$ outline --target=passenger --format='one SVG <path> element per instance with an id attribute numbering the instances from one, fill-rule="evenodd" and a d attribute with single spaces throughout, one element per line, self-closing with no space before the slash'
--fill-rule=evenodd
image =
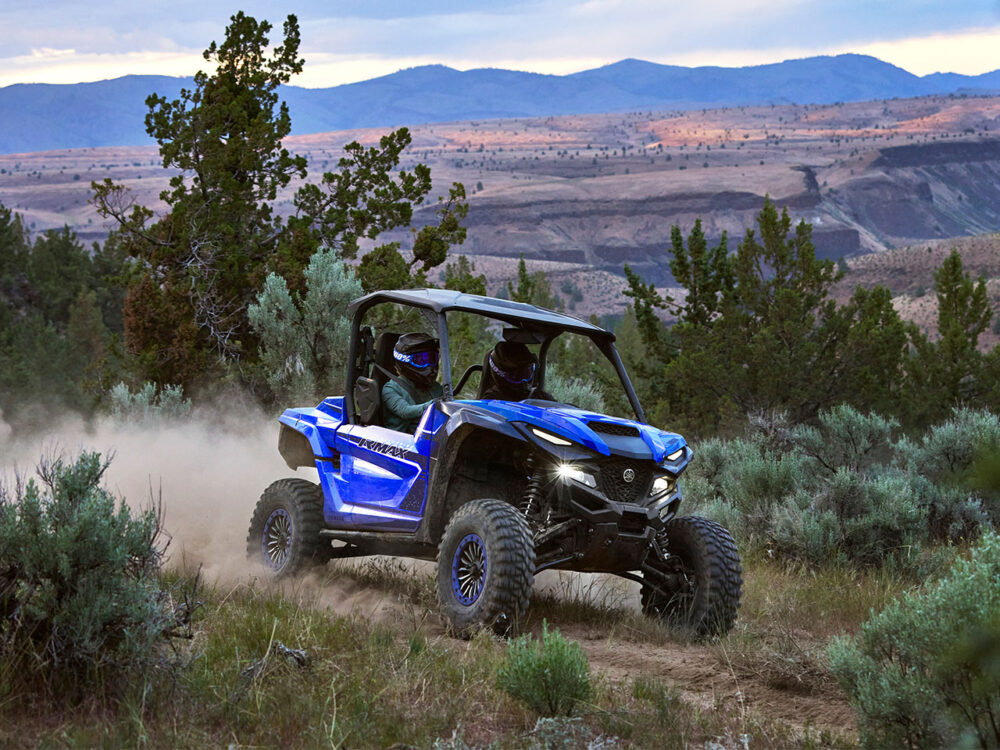
<path id="1" fill-rule="evenodd" d="M 504 341 L 499 341 L 489 353 L 486 364 L 488 369 L 484 374 L 484 385 L 481 398 L 514 401 L 520 401 L 531 395 L 539 399 L 552 400 L 551 396 L 544 391 L 536 390 L 532 395 L 532 387 L 538 363 L 537 357 L 523 343 Z"/>
<path id="2" fill-rule="evenodd" d="M 439 354 L 439 344 L 437 339 L 423 333 L 416 332 L 402 335 L 395 345 L 393 352 L 398 377 L 387 381 L 382 389 L 382 399 L 385 427 L 402 432 L 414 433 L 421 417 L 429 404 L 443 395 L 443 388 L 437 381 Z"/>

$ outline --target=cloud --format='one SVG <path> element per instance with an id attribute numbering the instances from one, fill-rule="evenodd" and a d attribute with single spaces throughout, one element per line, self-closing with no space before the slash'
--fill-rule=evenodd
<path id="1" fill-rule="evenodd" d="M 977 29 L 948 34 L 937 34 L 885 41 L 856 44 L 844 44 L 820 47 L 784 46 L 763 49 L 731 48 L 706 49 L 649 59 L 655 62 L 691 66 L 716 65 L 730 67 L 765 64 L 810 56 L 854 53 L 870 55 L 920 76 L 938 72 L 952 72 L 967 75 L 975 75 L 1000 69 L 1000 59 L 996 52 L 1000 47 L 1000 27 L 992 29 Z"/>
<path id="2" fill-rule="evenodd" d="M 883 59 L 918 75 L 924 75 L 937 72 L 952 72 L 973 75 L 1000 69 L 1000 26 L 992 28 L 971 30 L 950 34 L 936 34 L 884 42 L 875 42 L 857 47 L 856 51 Z"/>
<path id="3" fill-rule="evenodd" d="M 867 52 L 919 73 L 939 69 L 976 74 L 1000 66 L 988 50 L 1000 28 L 1000 0 L 894 0 L 878 3 L 862 0 L 708 0 L 695 4 L 685 0 L 430 0 L 385 0 L 363 4 L 353 0 L 303 0 L 295 8 L 301 24 L 306 73 L 294 81 L 301 86 L 327 86 L 382 75 L 412 65 L 440 63 L 459 68 L 498 67 L 562 74 L 630 57 L 680 64 L 746 65 L 812 55 L 851 51 Z M 69 0 L 47 0 L 43 8 L 23 0 L 7 0 L 0 8 L 0 48 L 7 57 L 0 60 L 0 83 L 31 80 L 50 81 L 90 80 L 134 73 L 192 74 L 206 65 L 199 54 L 213 39 L 221 41 L 232 9 L 210 0 L 181 0 L 137 6 L 118 0 L 89 5 Z M 276 26 L 272 39 L 280 36 L 281 15 L 265 0 L 246 0 L 243 10 Z M 62 57 L 49 50 L 76 51 Z"/>
<path id="4" fill-rule="evenodd" d="M 48 50 L 36 50 L 31 54 L 12 58 L 0 59 L 0 87 L 18 83 L 71 83 L 109 79 L 129 74 L 144 75 L 187 76 L 205 66 L 201 55 L 193 53 L 139 52 L 119 54 L 44 54 Z"/>
<path id="5" fill-rule="evenodd" d="M 37 59 L 55 59 L 68 57 L 76 55 L 76 49 L 64 49 L 41 48 L 31 50 L 31 57 Z"/>

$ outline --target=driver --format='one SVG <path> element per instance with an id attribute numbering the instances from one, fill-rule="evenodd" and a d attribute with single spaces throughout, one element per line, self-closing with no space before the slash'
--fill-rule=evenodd
<path id="1" fill-rule="evenodd" d="M 533 395 L 537 398 L 551 400 L 551 395 L 537 389 L 532 393 L 532 385 L 539 360 L 524 344 L 517 342 L 499 341 L 488 354 L 487 363 L 489 370 L 485 375 L 488 380 L 481 397 L 485 399 L 494 399 L 512 401 L 519 401 Z"/>
<path id="2" fill-rule="evenodd" d="M 393 350 L 393 356 L 398 374 L 397 378 L 388 380 L 382 388 L 382 399 L 385 427 L 402 432 L 414 433 L 422 415 L 432 401 L 442 397 L 443 389 L 437 381 L 439 354 L 439 344 L 437 339 L 419 331 L 400 336 Z"/>

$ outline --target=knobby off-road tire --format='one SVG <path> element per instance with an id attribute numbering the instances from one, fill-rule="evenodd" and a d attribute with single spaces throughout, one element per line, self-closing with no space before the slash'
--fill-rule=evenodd
<path id="1" fill-rule="evenodd" d="M 469 639 L 479 628 L 489 628 L 502 636 L 515 631 L 528 607 L 534 578 L 535 556 L 530 530 L 523 516 L 510 504 L 496 499 L 477 499 L 463 505 L 452 516 L 441 539 L 438 554 L 437 590 L 442 609 L 457 636 Z"/>
<path id="2" fill-rule="evenodd" d="M 742 593 L 742 573 L 738 551 L 733 538 L 723 526 L 704 518 L 691 516 L 675 518 L 666 524 L 667 553 L 675 559 L 664 562 L 651 553 L 645 563 L 675 578 L 676 586 L 665 586 L 667 594 L 645 583 L 641 589 L 642 610 L 645 614 L 663 619 L 680 628 L 699 636 L 721 635 L 729 631 L 735 623 Z M 644 572 L 643 576 L 652 583 L 658 582 L 658 577 Z"/>
<path id="3" fill-rule="evenodd" d="M 288 577 L 313 566 L 324 564 L 330 559 L 331 543 L 318 534 L 323 527 L 323 496 L 321 488 L 314 483 L 301 479 L 290 478 L 275 481 L 264 491 L 254 510 L 247 539 L 247 555 L 263 564 L 274 577 Z"/>

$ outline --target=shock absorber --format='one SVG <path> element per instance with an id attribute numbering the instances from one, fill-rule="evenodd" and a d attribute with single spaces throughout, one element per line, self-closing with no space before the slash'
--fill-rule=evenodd
<path id="1" fill-rule="evenodd" d="M 542 485 L 542 473 L 540 468 L 536 468 L 535 463 L 535 455 L 529 454 L 525 461 L 525 466 L 529 476 L 526 488 L 524 500 L 522 504 L 522 512 L 527 519 L 539 509 L 541 501 Z"/>

